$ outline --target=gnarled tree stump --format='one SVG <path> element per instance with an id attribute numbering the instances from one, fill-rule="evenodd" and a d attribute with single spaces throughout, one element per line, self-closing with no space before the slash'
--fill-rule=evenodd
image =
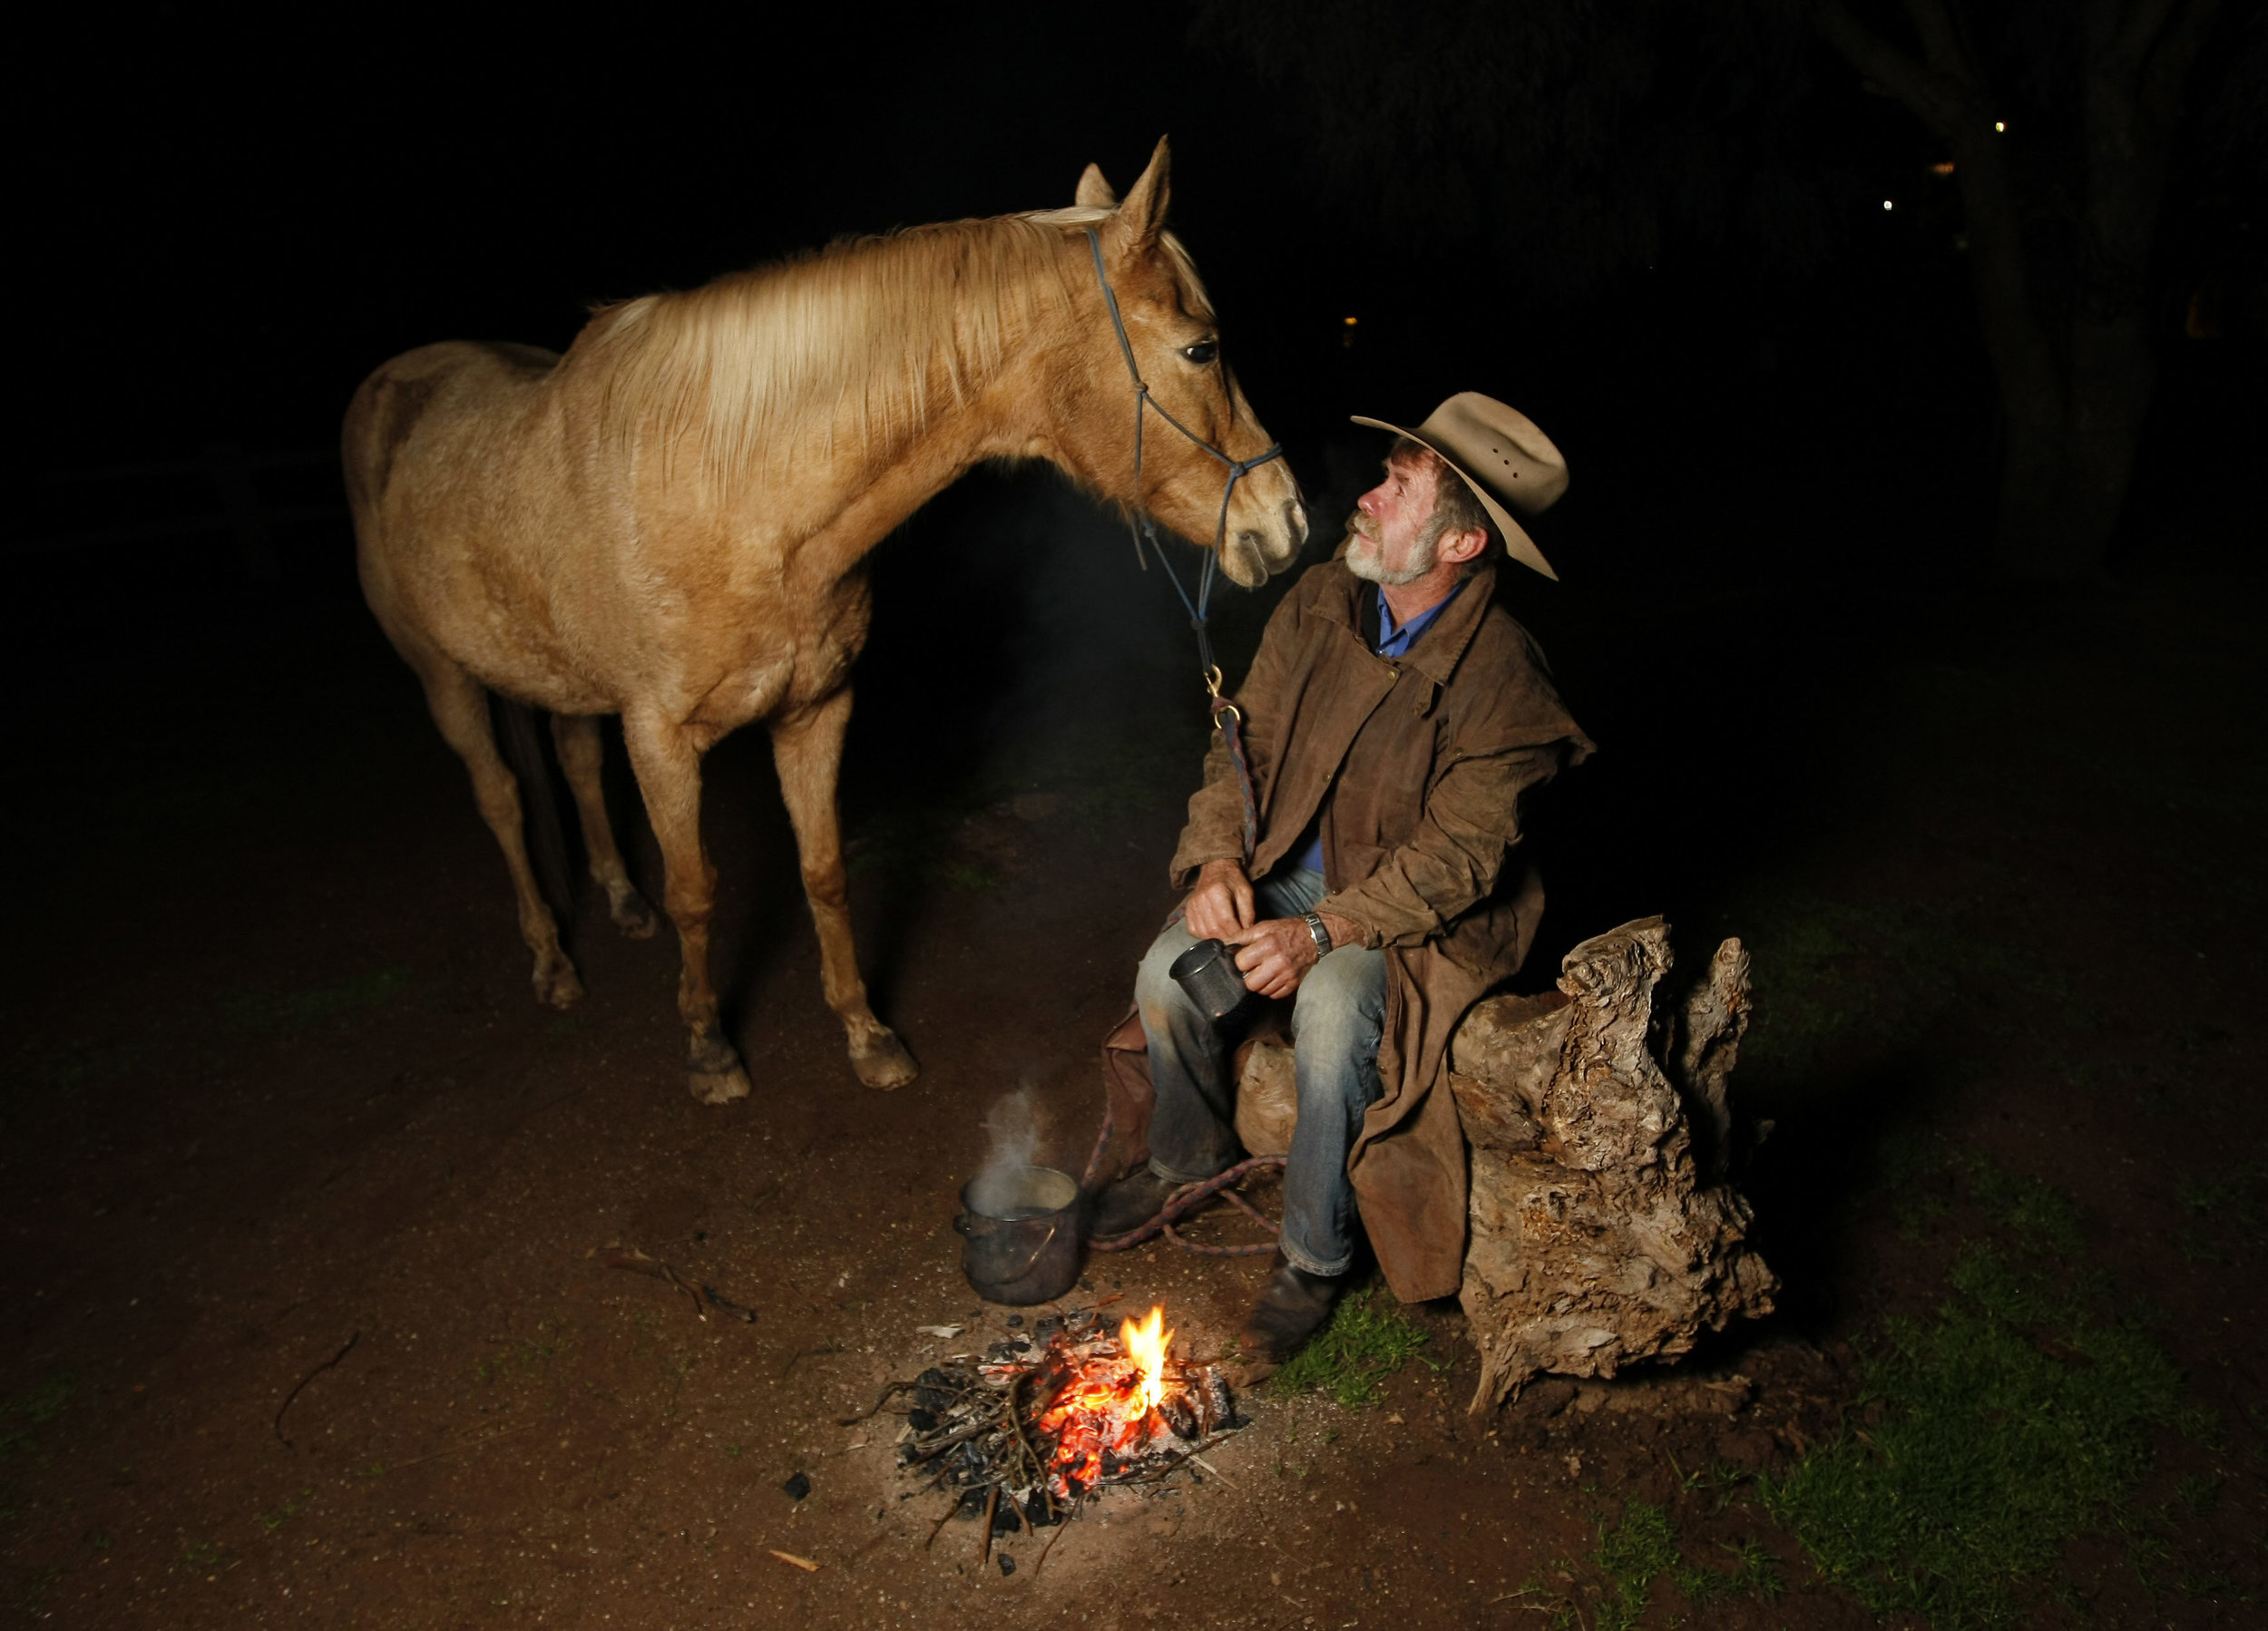
<path id="1" fill-rule="evenodd" d="M 1656 990 L 1672 962 L 1667 925 L 1657 917 L 1629 923 L 1579 944 L 1564 959 L 1557 992 L 1484 1000 L 1465 1018 L 1452 1044 L 1450 1079 L 1471 1150 L 1470 1232 L 1461 1297 L 1483 1362 L 1473 1410 L 1505 1401 L 1538 1373 L 1609 1377 L 1628 1362 L 1686 1353 L 1702 1331 L 1771 1312 L 1777 1279 L 1745 1240 L 1754 1213 L 1728 1181 L 1732 1126 L 1725 1089 L 1749 1012 L 1748 960 L 1736 939 L 1720 945 L 1706 973 L 1672 1010 L 1655 1012 Z M 1255 1154 L 1286 1150 L 1296 1109 L 1290 1048 L 1266 1038 L 1252 1044 L 1240 1070 L 1237 1133 Z"/>

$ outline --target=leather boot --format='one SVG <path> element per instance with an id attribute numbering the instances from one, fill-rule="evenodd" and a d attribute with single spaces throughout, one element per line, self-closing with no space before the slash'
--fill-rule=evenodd
<path id="1" fill-rule="evenodd" d="M 1147 1223 L 1162 1209 L 1168 1198 L 1180 1185 L 1179 1181 L 1160 1177 L 1145 1166 L 1107 1187 L 1097 1200 L 1090 1226 L 1090 1237 L 1108 1239 L 1129 1233 Z"/>
<path id="2" fill-rule="evenodd" d="M 1277 1255 L 1275 1271 L 1245 1323 L 1241 1345 L 1246 1354 L 1271 1364 L 1281 1363 L 1326 1322 L 1346 1276 L 1313 1275 Z"/>

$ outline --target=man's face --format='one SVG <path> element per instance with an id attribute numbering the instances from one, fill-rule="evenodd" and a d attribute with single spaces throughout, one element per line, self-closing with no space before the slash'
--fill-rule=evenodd
<path id="1" fill-rule="evenodd" d="M 1405 456 L 1387 463 L 1384 481 L 1358 499 L 1356 512 L 1347 519 L 1350 540 L 1344 562 L 1358 578 L 1393 587 L 1409 583 L 1431 571 L 1438 562 L 1438 541 L 1426 536 L 1435 503 L 1437 468 L 1432 463 Z"/>

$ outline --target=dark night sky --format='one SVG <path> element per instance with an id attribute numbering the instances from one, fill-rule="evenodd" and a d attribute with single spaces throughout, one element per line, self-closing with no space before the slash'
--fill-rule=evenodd
<path id="1" fill-rule="evenodd" d="M 68 316 L 35 335 L 43 366 L 81 391 L 86 371 L 135 377 L 108 416 L 119 438 L 159 444 L 182 413 L 226 415 L 251 442 L 305 438 L 383 356 L 439 337 L 507 337 L 563 345 L 588 301 L 686 284 L 845 233 L 1064 203 L 1090 158 L 1125 185 L 1161 132 L 1177 142 L 1176 217 L 1227 307 L 1264 353 L 1339 302 L 1285 182 L 1289 151 L 1227 65 L 1188 50 L 1178 30 L 1118 39 L 1051 6 L 989 6 L 978 23 L 848 24 L 843 13 L 758 6 L 598 24 L 470 19 L 455 8 L 294 15 L 240 24 L 172 6 L 128 24 L 108 18 L 64 44 L 45 95 L 52 161 L 32 177 L 32 213 L 44 224 L 39 275 Z"/>
<path id="2" fill-rule="evenodd" d="M 1311 488 L 1344 485 L 1347 412 L 1419 415 L 1452 390 L 1483 388 L 1530 411 L 1568 450 L 1577 482 L 1556 524 L 1619 555 L 1612 564 L 1705 577 L 1866 558 L 1870 546 L 1829 541 L 1818 505 L 1858 496 L 1864 526 L 1980 530 L 1992 454 L 1993 398 L 1942 210 L 1879 211 L 1880 176 L 1912 190 L 1926 143 L 1886 103 L 1851 95 L 1828 140 L 1853 177 L 1836 255 L 1799 279 L 1761 279 L 1705 259 L 1615 280 L 1556 308 L 1510 299 L 1486 260 L 1425 254 L 1376 234 L 1324 188 L 1298 126 L 1246 65 L 1192 44 L 1181 7 L 1134 14 L 1001 3 L 960 15 L 751 6 L 596 17 L 446 7 L 211 13 L 178 5 L 86 13 L 50 26 L 25 54 L 23 278 L 35 314 L 22 326 L 37 405 L 16 451 L 34 473 L 109 466 L 230 440 L 255 450 L 323 448 L 357 380 L 390 354 L 445 337 L 567 343 L 589 301 L 680 286 L 848 232 L 1061 204 L 1090 158 L 1123 187 L 1162 132 L 1175 142 L 1175 220 L 1211 283 L 1244 384 Z M 1900 454 L 1925 423 L 1926 479 Z M 1361 315 L 1360 345 L 1341 348 L 1342 317 Z"/>

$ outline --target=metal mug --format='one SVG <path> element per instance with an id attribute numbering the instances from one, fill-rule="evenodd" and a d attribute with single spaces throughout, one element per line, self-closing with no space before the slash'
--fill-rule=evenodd
<path id="1" fill-rule="evenodd" d="M 1198 942 L 1175 960 L 1168 972 L 1188 998 L 1210 1020 L 1217 1023 L 1238 1010 L 1251 994 L 1235 961 L 1235 950 L 1216 938 Z"/>

